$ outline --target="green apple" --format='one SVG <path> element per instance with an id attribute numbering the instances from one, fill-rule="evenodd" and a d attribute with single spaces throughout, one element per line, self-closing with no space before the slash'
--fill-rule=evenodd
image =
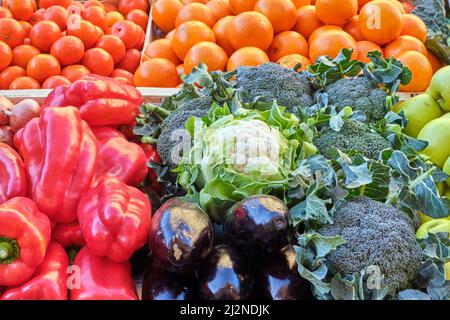
<path id="1" fill-rule="evenodd" d="M 448 113 L 444 113 L 446 114 L 442 115 L 442 118 L 450 118 L 450 112 Z"/>
<path id="2" fill-rule="evenodd" d="M 433 99 L 438 103 L 442 110 L 446 112 L 450 112 L 450 66 L 446 66 L 435 73 L 430 83 L 427 93 L 430 94 Z"/>
<path id="3" fill-rule="evenodd" d="M 420 132 L 417 138 L 429 142 L 428 146 L 421 152 L 431 158 L 429 159 L 440 168 L 443 168 L 444 164 L 450 156 L 450 117 L 441 117 L 433 120 L 424 126 Z"/>
<path id="4" fill-rule="evenodd" d="M 408 123 L 404 131 L 408 136 L 417 137 L 423 127 L 429 122 L 433 120 L 442 116 L 442 111 L 439 106 L 430 95 L 426 94 L 421 94 L 408 100 L 400 102 L 394 106 L 393 111 L 397 113 L 403 111 L 405 115 L 408 120 Z"/>
<path id="5" fill-rule="evenodd" d="M 446 174 L 450 175 L 450 157 L 449 157 L 444 164 L 443 169 L 443 170 Z M 448 179 L 447 179 L 446 183 L 449 188 L 450 186 L 450 178 Z M 450 149 L 450 146 L 449 147 Z"/>

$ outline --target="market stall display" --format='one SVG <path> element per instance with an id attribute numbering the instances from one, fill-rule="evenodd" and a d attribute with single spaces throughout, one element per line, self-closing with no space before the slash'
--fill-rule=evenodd
<path id="1" fill-rule="evenodd" d="M 46 0 L 23 2 L 8 0 L 0 10 L 0 24 L 15 21 L 24 29 L 31 23 L 29 41 L 18 38 L 0 42 L 0 52 L 26 47 L 18 64 L 6 66 L 21 82 L 54 83 L 46 90 L 1 91 L 0 102 L 0 300 L 450 300 L 450 66 L 446 66 L 445 47 L 426 17 L 443 14 L 444 6 L 423 10 L 424 1 L 375 0 L 371 1 L 211 0 L 186 1 L 182 0 L 86 1 Z M 69 34 L 69 26 L 64 24 L 67 15 L 106 33 L 93 41 L 85 32 Z M 74 78 L 48 74 L 66 64 L 78 73 Z M 367 28 L 373 10 L 381 14 L 379 29 Z M 33 36 L 33 28 L 46 25 L 48 38 Z M 68 40 L 75 56 L 57 50 Z M 142 31 L 138 49 L 131 31 L 137 27 Z M 33 67 L 41 61 L 57 62 L 41 71 Z"/>

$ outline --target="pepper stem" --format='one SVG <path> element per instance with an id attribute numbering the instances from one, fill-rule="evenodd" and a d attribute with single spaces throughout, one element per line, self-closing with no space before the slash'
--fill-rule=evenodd
<path id="1" fill-rule="evenodd" d="M 1 237 L 0 238 L 0 264 L 8 264 L 12 262 L 18 258 L 19 254 L 19 248 L 16 241 L 12 239 Z"/>

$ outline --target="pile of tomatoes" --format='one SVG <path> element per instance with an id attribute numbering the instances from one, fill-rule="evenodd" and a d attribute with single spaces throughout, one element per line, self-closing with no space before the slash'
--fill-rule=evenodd
<path id="1" fill-rule="evenodd" d="M 144 52 L 143 63 L 135 74 L 134 81 L 137 86 L 174 87 L 179 84 L 179 74 L 190 73 L 195 66 L 202 62 L 206 64 L 210 70 L 233 70 L 243 65 L 255 66 L 269 61 L 277 62 L 286 67 L 293 67 L 300 63 L 303 70 L 320 56 L 326 55 L 334 58 L 344 48 L 352 49 L 354 58 L 368 63 L 367 52 L 378 50 L 386 57 L 394 56 L 412 70 L 413 78 L 410 85 L 401 88 L 402 91 L 422 91 L 426 89 L 434 72 L 442 66 L 433 54 L 426 49 L 424 43 L 427 36 L 427 28 L 424 22 L 411 12 L 414 8 L 411 2 L 394 0 L 156 0 L 152 10 L 153 21 L 161 32 L 163 38 L 152 41 Z M 374 11 L 379 13 L 378 25 L 372 27 Z"/>
<path id="2" fill-rule="evenodd" d="M 0 8 L 0 90 L 11 89 L 35 89 L 44 88 L 48 89 L 73 82 L 86 74 L 91 73 L 117 78 L 129 84 L 133 84 L 133 75 L 140 63 L 141 53 L 145 40 L 145 32 L 148 22 L 149 0 L 135 0 L 105 1 L 91 0 L 83 2 L 68 0 L 5 0 Z"/>

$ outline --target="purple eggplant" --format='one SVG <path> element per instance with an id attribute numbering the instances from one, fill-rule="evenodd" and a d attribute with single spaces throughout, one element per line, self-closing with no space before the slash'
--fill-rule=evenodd
<path id="1" fill-rule="evenodd" d="M 209 254 L 213 245 L 213 226 L 208 216 L 197 204 L 188 201 L 182 198 L 172 198 L 165 203 L 154 215 L 152 218 L 149 239 L 149 243 L 152 253 L 153 258 L 157 260 L 163 268 L 171 272 L 182 273 L 188 272 L 194 270 Z"/>
<path id="2" fill-rule="evenodd" d="M 250 197 L 240 202 L 231 209 L 226 218 L 224 227 L 225 233 L 230 243 L 240 250 L 248 255 L 248 253 L 255 254 L 266 254 L 278 251 L 288 243 L 288 237 L 290 229 L 290 219 L 289 210 L 282 200 L 272 196 L 264 195 Z"/>
<path id="3" fill-rule="evenodd" d="M 226 245 L 219 245 L 214 248 L 208 258 L 199 270 L 198 278 L 201 298 L 205 300 L 247 300 L 252 292 L 254 281 L 253 274 L 251 268 L 242 258 L 236 250 Z"/>

